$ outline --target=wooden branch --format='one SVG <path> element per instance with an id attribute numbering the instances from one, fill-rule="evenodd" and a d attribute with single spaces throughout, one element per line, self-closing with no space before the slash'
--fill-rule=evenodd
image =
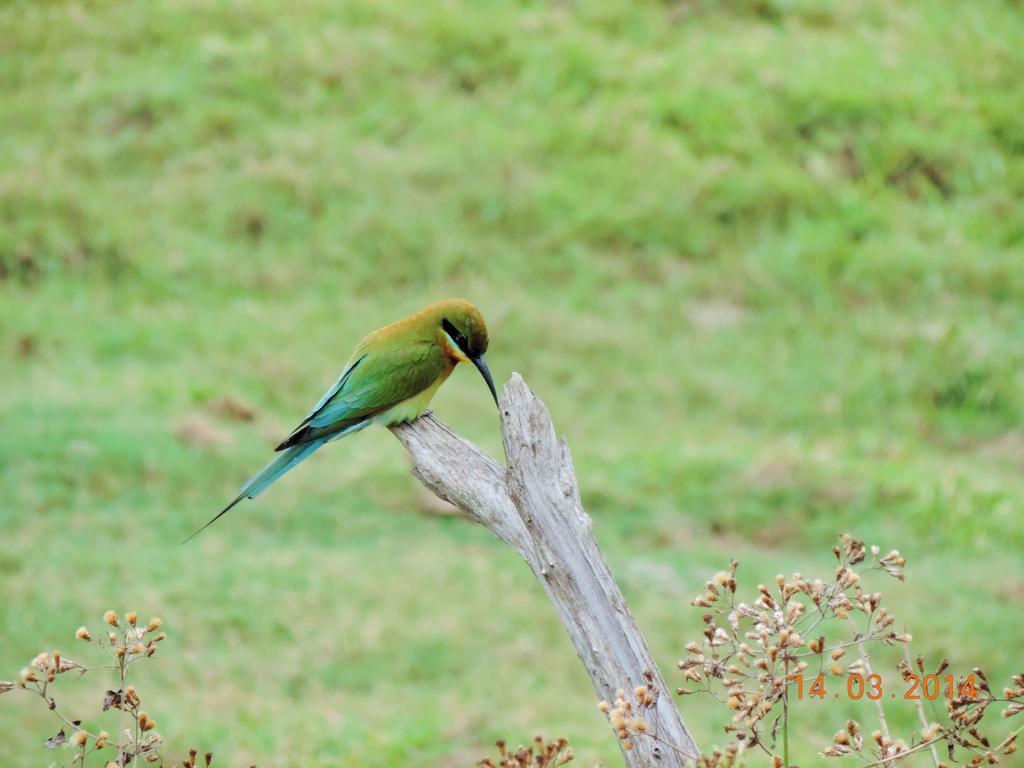
<path id="1" fill-rule="evenodd" d="M 631 690 L 646 683 L 644 673 L 650 671 L 660 694 L 652 714 L 647 715 L 653 738 L 637 738 L 632 749 L 623 753 L 628 768 L 681 768 L 699 754 L 663 679 L 594 539 L 591 520 L 583 509 L 567 442 L 558 440 L 547 409 L 516 373 L 503 391 L 500 405 L 507 470 L 430 415 L 390 428 L 414 458 L 413 474 L 439 497 L 455 505 L 519 553 L 544 588 L 589 675 L 599 699 L 613 702 L 617 688 Z"/>

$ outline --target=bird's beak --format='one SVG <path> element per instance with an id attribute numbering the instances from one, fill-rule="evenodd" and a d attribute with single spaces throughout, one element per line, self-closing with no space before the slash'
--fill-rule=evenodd
<path id="1" fill-rule="evenodd" d="M 482 355 L 477 357 L 471 358 L 471 360 L 476 367 L 480 372 L 487 384 L 497 406 L 499 404 L 498 399 L 492 377 L 488 367 Z"/>

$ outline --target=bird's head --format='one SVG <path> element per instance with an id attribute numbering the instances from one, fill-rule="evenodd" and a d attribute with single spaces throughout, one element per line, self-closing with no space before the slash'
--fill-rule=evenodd
<path id="1" fill-rule="evenodd" d="M 484 378 L 496 403 L 498 399 L 492 378 L 483 356 L 488 347 L 488 335 L 486 326 L 480 311 L 470 302 L 460 299 L 453 299 L 441 302 L 437 305 L 441 343 L 445 345 L 447 354 L 456 360 L 462 362 L 472 362 Z"/>

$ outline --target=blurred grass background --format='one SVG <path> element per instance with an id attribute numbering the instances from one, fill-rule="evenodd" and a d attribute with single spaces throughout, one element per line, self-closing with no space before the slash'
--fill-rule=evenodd
<path id="1" fill-rule="evenodd" d="M 416 511 L 424 504 L 397 441 L 376 429 L 324 450 L 256 502 L 247 503 L 186 548 L 179 541 L 220 508 L 329 385 L 360 335 L 442 296 L 468 296 L 481 307 L 492 329 L 491 367 L 499 381 L 521 371 L 568 438 L 596 533 L 667 675 L 701 621 L 687 601 L 734 554 L 751 586 L 779 571 L 829 571 L 832 537 L 845 529 L 910 558 L 908 583 L 878 583 L 924 654 L 948 654 L 956 671 L 984 662 L 997 677 L 1018 669 L 1024 584 L 1024 257 L 1024 16 L 1011 0 L 736 0 L 557 2 L 30 2 L 8 0 L 0 8 L 0 533 L 0 677 L 10 677 L 40 649 L 74 650 L 73 631 L 110 608 L 162 615 L 172 637 L 137 682 L 170 744 L 212 749 L 226 766 L 469 766 L 498 735 L 522 742 L 538 731 L 572 739 L 583 765 L 618 765 L 617 750 L 567 639 L 526 568 L 482 529 Z M 433 403 L 440 417 L 500 457 L 497 415 L 476 372 L 461 369 Z M 41 766 L 50 714 L 6 696 L 0 703 L 4 766 Z M 871 717 L 868 701 L 798 707 L 797 759 L 808 766 L 844 716 Z M 723 742 L 720 713 L 693 697 L 682 708 L 701 745 Z M 916 718 L 900 700 L 889 719 L 907 734 Z M 103 693 L 86 679 L 69 695 L 84 703 Z"/>

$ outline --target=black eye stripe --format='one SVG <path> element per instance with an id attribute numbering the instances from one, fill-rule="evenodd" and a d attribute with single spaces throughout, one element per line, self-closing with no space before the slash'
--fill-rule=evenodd
<path id="1" fill-rule="evenodd" d="M 459 347 L 464 352 L 468 352 L 468 342 L 465 336 L 451 323 L 447 319 L 443 319 L 442 324 L 443 329 Z"/>

